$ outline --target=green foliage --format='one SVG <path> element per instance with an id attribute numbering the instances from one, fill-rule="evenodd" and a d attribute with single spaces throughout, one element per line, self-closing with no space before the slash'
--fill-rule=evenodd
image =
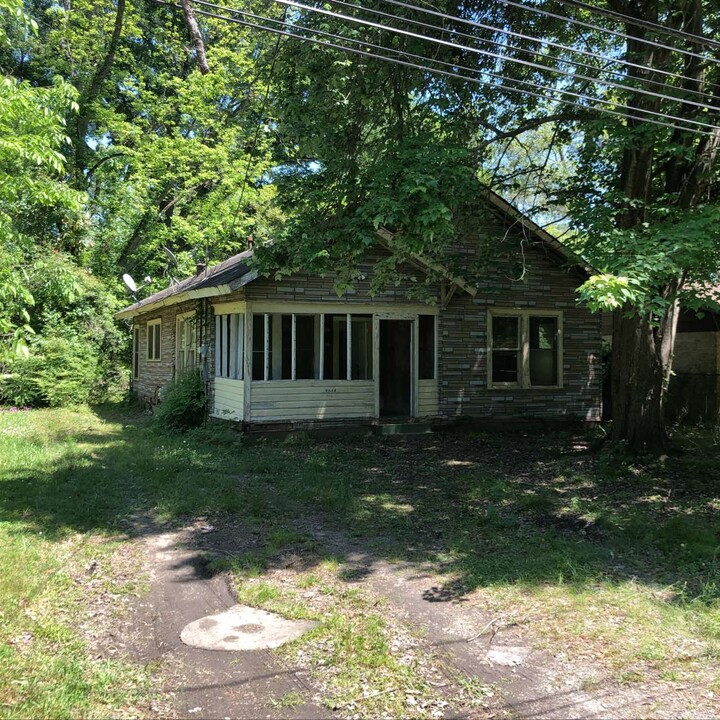
<path id="1" fill-rule="evenodd" d="M 204 422 L 206 400 L 204 383 L 197 372 L 191 371 L 166 386 L 160 405 L 156 408 L 154 419 L 158 427 L 174 432 L 181 432 L 200 425 Z"/>
<path id="2" fill-rule="evenodd" d="M 4 402 L 19 406 L 46 406 L 55 407 L 85 403 L 91 399 L 96 385 L 98 370 L 98 359 L 91 344 L 77 339 L 59 336 L 46 336 L 38 338 L 33 344 L 29 356 L 15 359 L 9 366 L 10 372 L 0 380 L 0 398 Z"/>

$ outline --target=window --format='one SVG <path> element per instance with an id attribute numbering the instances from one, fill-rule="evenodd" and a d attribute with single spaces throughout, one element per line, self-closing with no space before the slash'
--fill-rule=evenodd
<path id="1" fill-rule="evenodd" d="M 196 318 L 194 313 L 185 313 L 178 316 L 176 320 L 176 374 L 180 375 L 195 368 L 196 364 L 197 351 L 196 330 Z"/>
<path id="2" fill-rule="evenodd" d="M 435 329 L 436 317 L 432 315 L 420 315 L 418 325 L 418 351 L 419 355 L 418 364 L 419 380 L 430 380 L 435 379 L 436 375 L 435 362 Z"/>
<path id="3" fill-rule="evenodd" d="M 136 379 L 139 377 L 139 368 L 140 346 L 140 328 L 134 325 L 133 330 L 133 360 L 132 364 L 133 370 L 133 378 Z"/>
<path id="4" fill-rule="evenodd" d="M 370 380 L 373 376 L 373 315 L 333 314 L 268 314 L 253 315 L 252 380 Z"/>
<path id="5" fill-rule="evenodd" d="M 504 387 L 512 386 L 525 388 L 534 387 L 558 387 L 562 384 L 560 371 L 562 346 L 561 341 L 562 314 L 558 312 L 526 311 L 495 311 L 490 313 L 488 325 L 489 353 L 489 386 Z"/>
<path id="6" fill-rule="evenodd" d="M 373 380 L 373 349 L 372 345 L 373 325 L 371 315 L 351 315 L 351 379 L 358 380 Z"/>
<path id="7" fill-rule="evenodd" d="M 243 379 L 244 347 L 244 316 L 237 313 L 231 314 L 221 314 L 215 316 L 216 327 L 215 342 L 215 373 L 216 377 L 232 379 Z"/>
<path id="8" fill-rule="evenodd" d="M 147 322 L 147 359 L 150 361 L 159 361 L 161 358 L 161 320 L 159 319 Z"/>

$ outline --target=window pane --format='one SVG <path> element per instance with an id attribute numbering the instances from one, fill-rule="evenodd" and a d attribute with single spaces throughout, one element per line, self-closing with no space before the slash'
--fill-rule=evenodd
<path id="1" fill-rule="evenodd" d="M 372 379 L 373 375 L 372 364 L 373 357 L 372 340 L 372 315 L 353 315 L 351 321 L 352 334 L 351 343 L 351 375 L 352 379 L 366 380 Z"/>
<path id="2" fill-rule="evenodd" d="M 493 350 L 492 355 L 492 383 L 514 383 L 518 382 L 518 352 L 505 350 Z"/>
<path id="3" fill-rule="evenodd" d="M 314 379 L 318 377 L 319 366 L 316 349 L 319 343 L 319 315 L 296 315 L 296 379 Z"/>
<path id="4" fill-rule="evenodd" d="M 346 363 L 347 359 L 347 315 L 325 315 L 324 358 L 324 379 L 346 379 L 347 375 Z"/>
<path id="5" fill-rule="evenodd" d="M 154 344 L 155 350 L 154 355 L 154 359 L 160 359 L 161 333 L 161 325 L 155 325 L 155 331 Z"/>
<path id="6" fill-rule="evenodd" d="M 252 380 L 264 380 L 264 351 L 265 345 L 264 318 L 264 314 L 255 314 L 253 317 L 253 336 L 252 367 Z"/>
<path id="7" fill-rule="evenodd" d="M 530 317 L 529 321 L 530 361 L 530 384 L 540 386 L 552 386 L 557 385 L 558 374 L 557 343 L 557 318 L 551 317 Z"/>
<path id="8" fill-rule="evenodd" d="M 419 337 L 418 341 L 419 363 L 419 379 L 435 379 L 435 316 L 429 315 L 419 315 Z"/>
<path id="9" fill-rule="evenodd" d="M 281 315 L 281 370 L 280 379 L 292 379 L 292 315 Z"/>
<path id="10" fill-rule="evenodd" d="M 492 316 L 492 345 L 493 349 L 511 349 L 516 350 L 518 346 L 519 317 L 497 316 Z"/>

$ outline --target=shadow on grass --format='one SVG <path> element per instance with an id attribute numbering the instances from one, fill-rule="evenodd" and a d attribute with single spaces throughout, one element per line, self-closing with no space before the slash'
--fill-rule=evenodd
<path id="1" fill-rule="evenodd" d="M 58 540 L 70 532 L 157 532 L 157 524 L 142 522 L 143 517 L 182 521 L 204 517 L 217 526 L 211 545 L 230 561 L 211 564 L 216 572 L 237 561 L 260 573 L 288 562 L 288 552 L 297 554 L 306 570 L 325 557 L 317 548 L 324 545 L 341 563 L 340 577 L 353 583 L 371 572 L 375 558 L 415 563 L 431 572 L 449 575 L 447 583 L 426 592 L 428 602 L 456 601 L 477 587 L 510 584 L 533 586 L 554 583 L 585 585 L 632 580 L 671 589 L 677 599 L 700 598 L 711 602 L 720 596 L 719 530 L 720 488 L 716 470 L 720 449 L 701 433 L 687 439 L 691 450 L 660 464 L 636 465 L 617 457 L 589 454 L 585 440 L 569 435 L 515 437 L 439 435 L 382 439 L 364 437 L 245 442 L 237 432 L 213 426 L 175 437 L 152 432 L 145 417 L 114 408 L 101 408 L 76 427 L 47 427 L 37 436 L 23 438 L 29 448 L 59 447 L 55 459 L 29 470 L 20 463 L 1 474 L 0 520 L 18 523 L 16 533 L 39 532 Z M 342 544 L 331 540 L 338 535 L 348 539 Z"/>

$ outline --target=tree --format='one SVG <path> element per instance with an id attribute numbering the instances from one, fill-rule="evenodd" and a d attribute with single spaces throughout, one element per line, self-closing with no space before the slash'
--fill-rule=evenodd
<path id="1" fill-rule="evenodd" d="M 75 90 L 60 78 L 55 78 L 48 87 L 36 87 L 4 73 L 0 79 L 0 362 L 15 354 L 27 354 L 28 339 L 33 332 L 30 315 L 34 299 L 29 279 L 37 242 L 43 243 L 62 233 L 64 224 L 82 222 L 82 196 L 68 188 L 63 179 L 66 160 L 64 153 L 68 147 L 66 116 L 77 109 Z M 11 19 L 7 30 L 0 30 L 0 44 L 9 47 L 14 33 L 34 33 L 38 27 L 23 10 L 21 5 L 10 0 L 0 0 L 0 14 Z"/>
<path id="2" fill-rule="evenodd" d="M 573 187 L 577 222 L 586 236 L 585 251 L 606 273 L 587 282 L 581 295 L 593 306 L 614 309 L 612 371 L 613 405 L 612 440 L 625 442 L 631 450 L 662 452 L 668 444 L 663 411 L 665 394 L 672 370 L 672 359 L 679 307 L 697 307 L 708 289 L 717 284 L 720 265 L 720 206 L 717 155 L 720 144 L 720 128 L 699 136 L 680 129 L 653 127 L 630 118 L 623 124 L 604 124 L 585 134 L 580 175 Z M 715 98 L 710 112 L 688 102 L 720 81 L 720 55 L 714 47 L 711 52 L 698 40 L 688 45 L 696 54 L 707 54 L 707 62 L 693 56 L 682 56 L 636 41 L 627 42 L 626 57 L 647 70 L 629 69 L 630 78 L 638 81 L 650 79 L 678 100 L 671 102 L 625 90 L 624 102 L 639 115 L 644 111 L 664 112 L 689 120 L 720 124 L 720 106 Z M 612 0 L 612 9 L 627 15 L 700 35 L 719 36 L 720 18 L 717 8 L 697 0 L 648 0 L 636 3 Z M 654 39 L 654 34 L 626 19 L 623 30 L 644 39 Z M 685 76 L 679 83 L 674 77 L 678 74 Z"/>

